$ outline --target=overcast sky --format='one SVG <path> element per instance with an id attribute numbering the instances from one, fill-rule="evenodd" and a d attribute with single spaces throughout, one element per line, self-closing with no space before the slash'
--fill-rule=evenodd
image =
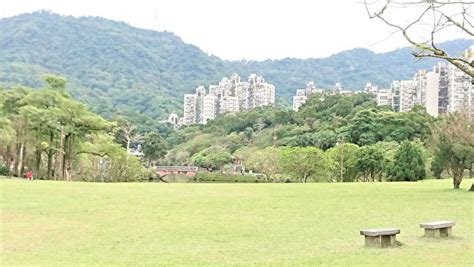
<path id="1" fill-rule="evenodd" d="M 408 45 L 399 33 L 382 42 L 393 30 L 380 22 L 369 19 L 362 4 L 357 0 L 197 0 L 68 0 L 3 0 L 0 9 L 0 17 L 7 17 L 43 9 L 64 15 L 81 16 L 98 16 L 110 19 L 123 21 L 135 27 L 174 32 L 186 42 L 196 45 L 209 54 L 213 54 L 225 59 L 280 59 L 286 57 L 308 58 L 313 57 L 325 57 L 341 51 L 358 47 L 365 47 L 377 52 L 387 51 Z M 448 36 L 444 39 L 453 39 L 453 36 Z"/>

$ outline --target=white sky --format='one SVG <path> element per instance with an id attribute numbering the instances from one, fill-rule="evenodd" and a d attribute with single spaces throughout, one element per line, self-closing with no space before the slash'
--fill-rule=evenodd
<path id="1" fill-rule="evenodd" d="M 2 0 L 0 4 L 0 17 L 7 17 L 43 9 L 64 15 L 81 16 L 97 16 L 126 22 L 135 27 L 174 32 L 186 42 L 196 45 L 209 54 L 213 54 L 225 59 L 278 59 L 286 57 L 308 58 L 313 57 L 325 57 L 341 51 L 358 47 L 364 47 L 379 52 L 387 51 L 408 45 L 401 36 L 397 34 L 382 42 L 393 31 L 381 22 L 369 19 L 361 0 L 196 0 L 68 0 Z M 449 35 L 443 39 L 451 39 L 464 36 Z"/>

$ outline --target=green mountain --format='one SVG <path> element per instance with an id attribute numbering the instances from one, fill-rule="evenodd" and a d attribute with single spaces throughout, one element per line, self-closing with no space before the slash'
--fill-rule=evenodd
<path id="1" fill-rule="evenodd" d="M 165 117 L 170 111 L 179 111 L 184 93 L 192 92 L 200 84 L 206 85 L 217 82 L 224 76 L 228 76 L 235 72 L 240 74 L 244 79 L 251 73 L 257 73 L 264 76 L 266 80 L 276 85 L 277 95 L 282 103 L 289 102 L 296 89 L 304 86 L 308 80 L 315 80 L 318 85 L 324 87 L 332 87 L 335 82 L 342 82 L 345 87 L 352 89 L 361 89 L 367 81 L 387 87 L 392 79 L 410 78 L 420 68 L 431 68 L 435 60 L 416 60 L 410 54 L 410 48 L 399 49 L 388 53 L 377 54 L 365 49 L 355 49 L 339 53 L 326 58 L 304 60 L 292 58 L 278 60 L 254 61 L 227 61 L 205 53 L 196 46 L 184 43 L 180 38 L 172 33 L 140 29 L 132 27 L 127 24 L 96 17 L 83 17 L 77 18 L 41 11 L 0 20 L 0 85 L 8 88 L 17 84 L 38 87 L 42 85 L 42 76 L 46 73 L 53 73 L 67 77 L 69 81 L 69 91 L 75 98 L 88 104 L 95 111 L 107 117 L 122 115 L 154 120 Z M 459 53 L 474 41 L 470 40 L 456 40 L 441 44 L 451 52 Z"/>

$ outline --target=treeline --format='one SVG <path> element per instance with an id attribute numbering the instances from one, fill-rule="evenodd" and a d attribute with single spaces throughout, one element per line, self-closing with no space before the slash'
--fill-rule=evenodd
<path id="1" fill-rule="evenodd" d="M 467 170 L 471 175 L 474 159 L 474 125 L 467 112 L 461 112 L 434 119 L 421 107 L 415 107 L 411 112 L 395 113 L 388 107 L 377 107 L 370 94 L 358 94 L 345 96 L 329 93 L 315 94 L 296 112 L 284 109 L 256 109 L 248 112 L 221 116 L 205 125 L 195 125 L 174 131 L 169 125 L 161 124 L 158 128 L 134 124 L 123 117 L 115 116 L 112 121 L 107 120 L 89 110 L 85 105 L 72 99 L 66 89 L 66 78 L 46 75 L 44 88 L 35 89 L 18 87 L 8 89 L 0 88 L 0 175 L 10 175 L 21 177 L 28 171 L 33 171 L 35 177 L 40 179 L 98 181 L 105 182 L 149 180 L 156 178 L 152 167 L 156 164 L 167 165 L 195 165 L 213 172 L 235 172 L 236 165 L 242 166 L 247 174 L 251 172 L 261 174 L 266 181 L 323 182 L 386 181 L 413 181 L 432 176 L 440 178 L 445 173 L 453 177 L 453 186 L 458 189 Z M 135 149 L 140 145 L 142 150 Z"/>
<path id="2" fill-rule="evenodd" d="M 298 113 L 289 110 L 273 109 L 258 109 L 244 113 L 222 116 L 204 125 L 195 125 L 170 134 L 166 139 L 170 150 L 160 163 L 167 164 L 191 164 L 212 170 L 227 170 L 234 163 L 242 164 L 248 170 L 263 174 L 268 181 L 335 182 L 372 181 L 414 181 L 430 176 L 441 177 L 441 172 L 446 171 L 455 178 L 454 186 L 458 188 L 465 169 L 472 171 L 474 138 L 471 128 L 472 122 L 465 113 L 452 114 L 448 117 L 433 118 L 421 107 L 415 107 L 411 112 L 395 113 L 388 107 L 377 107 L 372 96 L 367 94 L 358 94 L 347 96 L 326 93 L 325 95 L 314 94 Z"/>
<path id="3" fill-rule="evenodd" d="M 127 128 L 128 122 L 121 119 L 111 122 L 92 112 L 83 104 L 72 99 L 66 90 L 66 78 L 54 76 L 45 76 L 46 87 L 39 89 L 34 89 L 18 86 L 7 90 L 0 87 L 0 175 L 7 175 L 21 177 L 28 171 L 32 171 L 36 178 L 72 181 L 76 180 L 109 182 L 116 181 L 134 181 L 146 178 L 150 175 L 138 157 L 129 155 L 127 149 L 130 144 L 127 140 L 137 135 L 136 129 Z M 164 145 L 163 139 L 155 132 L 151 132 L 143 136 L 145 151 L 152 151 L 145 155 L 145 160 L 152 161 L 156 158 L 157 148 Z"/>

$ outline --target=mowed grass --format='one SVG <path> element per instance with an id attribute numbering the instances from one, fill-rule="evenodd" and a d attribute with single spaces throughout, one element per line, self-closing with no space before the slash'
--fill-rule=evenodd
<path id="1" fill-rule="evenodd" d="M 462 185 L 463 190 L 451 190 L 451 180 L 430 180 L 413 183 L 286 184 L 179 184 L 133 183 L 116 184 L 13 180 L 1 179 L 1 265 L 165 265 L 260 266 L 264 265 L 287 266 L 346 265 L 405 266 L 466 266 L 474 264 L 474 194 L 466 191 L 473 180 L 465 180 Z M 361 229 L 372 227 L 398 227 L 402 230 L 397 239 L 403 244 L 399 247 L 386 249 L 364 248 L 363 237 L 358 234 Z M 424 238 L 418 223 L 441 219 L 455 220 L 454 237 L 434 240 Z"/>

